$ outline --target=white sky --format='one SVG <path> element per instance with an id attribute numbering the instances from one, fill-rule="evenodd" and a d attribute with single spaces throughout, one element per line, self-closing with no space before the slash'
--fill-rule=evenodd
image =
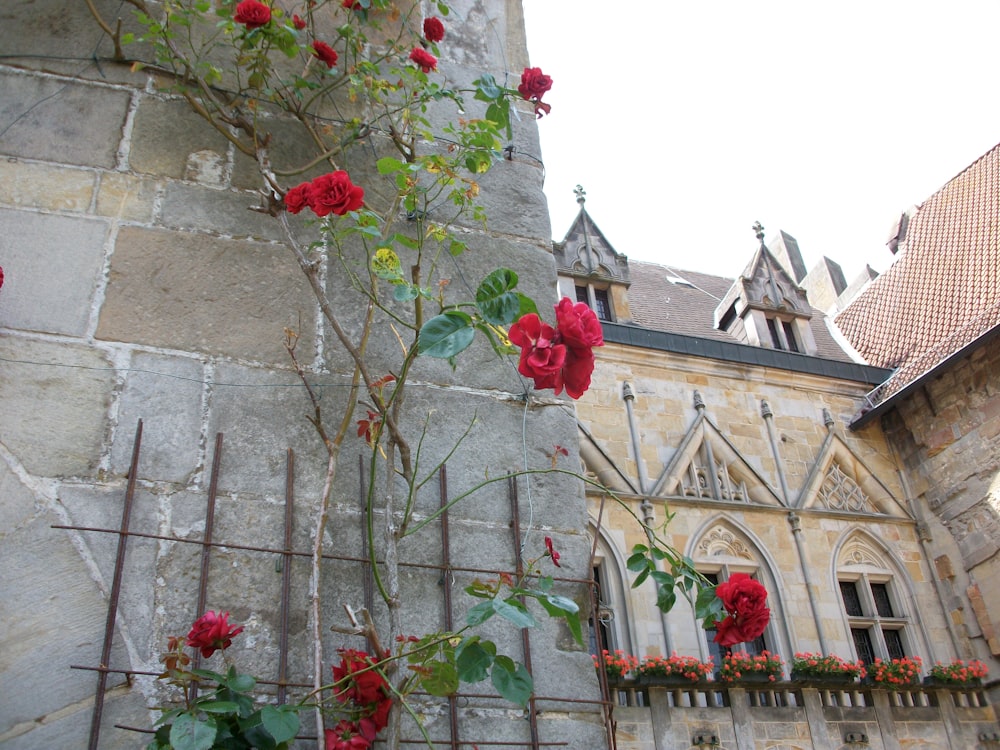
<path id="1" fill-rule="evenodd" d="M 1000 0 L 843 0 L 837 3 L 775 0 L 673 1 L 523 0 L 531 62 L 553 78 L 553 88 L 545 97 L 553 113 L 539 121 L 553 239 L 562 239 L 578 210 L 572 188 L 581 183 L 587 193 L 587 210 L 616 250 L 632 258 L 727 276 L 739 274 L 757 246 L 751 227 L 759 219 L 769 241 L 780 228 L 797 238 L 808 271 L 825 255 L 841 264 L 849 283 L 869 264 L 882 272 L 893 260 L 885 244 L 890 227 L 905 207 L 921 202 L 1000 141 Z"/>

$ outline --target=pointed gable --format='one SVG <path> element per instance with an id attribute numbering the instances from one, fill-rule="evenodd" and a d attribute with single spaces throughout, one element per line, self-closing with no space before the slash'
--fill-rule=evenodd
<path id="1" fill-rule="evenodd" d="M 561 242 L 555 244 L 553 251 L 558 274 L 571 277 L 598 278 L 627 285 L 630 283 L 627 257 L 617 252 L 608 241 L 581 204 L 580 211 Z"/>
<path id="2" fill-rule="evenodd" d="M 700 398 L 696 392 L 696 403 L 699 403 L 698 415 L 687 431 L 672 459 L 655 483 L 651 494 L 655 495 L 732 501 L 775 506 L 782 505 L 776 492 L 704 413 Z"/>
<path id="3" fill-rule="evenodd" d="M 796 505 L 801 508 L 825 508 L 833 511 L 874 515 L 888 515 L 900 518 L 908 518 L 909 514 L 903 505 L 876 475 L 850 448 L 841 437 L 831 430 L 825 440 L 801 490 Z"/>

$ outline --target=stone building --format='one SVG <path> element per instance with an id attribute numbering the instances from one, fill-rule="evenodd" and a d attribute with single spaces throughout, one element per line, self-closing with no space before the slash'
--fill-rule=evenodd
<path id="1" fill-rule="evenodd" d="M 647 542 L 631 518 L 642 517 L 710 579 L 721 582 L 736 572 L 748 573 L 767 587 L 773 618 L 761 639 L 736 650 L 777 652 L 786 663 L 785 678 L 797 651 L 865 660 L 921 657 L 925 672 L 935 661 L 980 658 L 997 671 L 986 629 L 966 615 L 990 597 L 958 602 L 965 583 L 954 562 L 965 533 L 951 537 L 934 518 L 920 464 L 926 459 L 894 420 L 857 417 L 871 390 L 893 382 L 895 363 L 882 358 L 861 365 L 830 318 L 809 303 L 814 294 L 836 311 L 871 274 L 848 286 L 839 267 L 826 258 L 807 275 L 795 239 L 782 232 L 767 246 L 757 225 L 758 248 L 736 280 L 631 260 L 615 250 L 588 213 L 580 190 L 581 211 L 555 252 L 561 294 L 590 303 L 604 322 L 605 346 L 599 350 L 592 388 L 578 403 L 582 458 L 589 474 L 622 501 L 589 487 L 590 526 L 597 539 L 594 572 L 599 592 L 597 631 L 607 648 L 639 656 L 680 654 L 720 663 L 721 654 L 683 599 L 665 616 L 655 607 L 656 591 L 650 581 L 633 590 L 627 560 L 634 545 Z M 646 688 L 627 681 L 612 687 L 619 748 L 677 748 L 700 744 L 730 748 L 987 747 L 998 726 L 987 696 L 918 689 L 908 692 L 869 690 L 828 691 L 792 681 L 764 691 L 741 686 L 720 693 L 719 682 L 681 689 Z M 988 352 L 976 355 L 983 372 L 951 380 L 950 420 L 960 421 L 960 401 L 976 381 L 982 393 L 970 398 L 984 419 L 965 427 L 982 430 L 991 395 Z M 843 312 L 838 322 L 877 295 L 899 263 Z M 986 444 L 973 462 L 977 470 L 995 465 L 996 448 Z M 996 283 L 999 275 L 976 270 L 970 285 Z M 914 416 L 923 436 L 937 424 L 928 416 Z M 879 329 L 870 319 L 857 325 L 862 332 Z M 909 230 L 920 229 L 918 210 Z"/>

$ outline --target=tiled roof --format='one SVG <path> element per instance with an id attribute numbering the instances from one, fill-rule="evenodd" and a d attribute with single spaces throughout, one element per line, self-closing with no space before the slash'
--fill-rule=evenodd
<path id="1" fill-rule="evenodd" d="M 717 306 L 734 284 L 734 279 L 678 269 L 668 266 L 628 260 L 632 283 L 628 291 L 629 305 L 634 325 L 655 330 L 730 342 L 737 342 L 733 336 L 714 327 L 714 314 Z M 835 341 L 827 328 L 823 313 L 814 309 L 810 324 L 817 347 L 816 356 L 846 362 L 852 361 Z"/>
<path id="2" fill-rule="evenodd" d="M 1000 144 L 964 170 L 923 203 L 909 220 L 901 256 L 835 318 L 837 325 L 861 356 L 872 365 L 899 369 L 877 397 L 883 400 L 1000 323 Z"/>

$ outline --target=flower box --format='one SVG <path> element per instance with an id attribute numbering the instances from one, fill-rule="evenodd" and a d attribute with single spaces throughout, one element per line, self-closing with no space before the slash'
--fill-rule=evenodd
<path id="1" fill-rule="evenodd" d="M 712 672 L 713 666 L 712 661 L 702 662 L 697 658 L 692 656 L 683 656 L 673 653 L 670 657 L 654 656 L 648 656 L 643 659 L 636 668 L 636 674 L 640 681 L 662 679 L 670 681 L 665 683 L 647 682 L 642 684 L 691 684 L 705 679 Z"/>
<path id="2" fill-rule="evenodd" d="M 905 690 L 921 684 L 921 677 L 922 661 L 919 656 L 891 660 L 888 662 L 878 659 L 868 666 L 866 682 L 875 686 L 890 690 Z"/>
<path id="3" fill-rule="evenodd" d="M 955 660 L 948 664 L 938 662 L 933 665 L 928 676 L 924 678 L 924 684 L 930 686 L 959 688 L 966 687 L 976 687 L 982 685 L 982 679 L 988 676 L 988 668 L 983 662 L 976 660 L 965 662 L 961 660 Z"/>
<path id="4" fill-rule="evenodd" d="M 824 655 L 816 653 L 801 652 L 795 654 L 791 669 L 791 678 L 796 681 L 822 686 L 852 685 L 857 683 L 858 678 L 866 676 L 865 667 L 861 661 L 847 661 L 836 655 Z"/>
<path id="5" fill-rule="evenodd" d="M 858 685 L 858 677 L 848 674 L 825 674 L 805 673 L 794 670 L 791 673 L 791 680 L 809 686 L 825 688 L 840 687 L 848 687 Z"/>
<path id="6" fill-rule="evenodd" d="M 763 651 L 759 654 L 754 655 L 738 652 L 727 654 L 724 658 L 720 669 L 716 674 L 716 680 L 724 682 L 774 682 L 781 678 L 782 674 L 783 663 L 781 659 L 767 651 Z"/>

